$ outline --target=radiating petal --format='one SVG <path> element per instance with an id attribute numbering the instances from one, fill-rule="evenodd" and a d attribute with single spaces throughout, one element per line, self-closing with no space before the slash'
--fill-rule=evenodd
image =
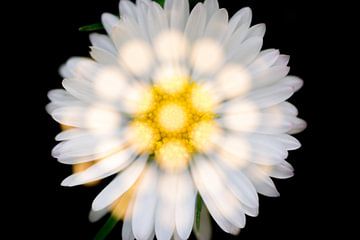
<path id="1" fill-rule="evenodd" d="M 158 203 L 156 208 L 155 219 L 155 228 L 156 238 L 160 240 L 170 240 L 175 230 L 175 208 L 176 204 L 177 180 L 178 175 L 173 173 L 167 172 L 163 172 L 160 177 L 159 181 L 158 194 Z"/>
<path id="2" fill-rule="evenodd" d="M 125 149 L 108 157 L 103 159 L 81 172 L 76 173 L 66 178 L 61 184 L 63 186 L 74 186 L 79 185 L 98 180 L 105 178 L 122 170 L 130 164 L 135 158 L 134 151 L 130 149 Z"/>
<path id="3" fill-rule="evenodd" d="M 200 81 L 202 76 L 210 76 L 218 70 L 222 65 L 225 59 L 224 54 L 222 47 L 219 42 L 213 39 L 209 38 L 200 38 L 193 44 L 192 52 L 190 57 L 190 61 L 193 67 L 194 72 L 192 77 Z"/>
<path id="4" fill-rule="evenodd" d="M 303 85 L 303 80 L 298 77 L 294 76 L 285 76 L 281 81 L 280 79 L 279 84 L 281 84 L 292 87 L 294 92 L 298 91 Z"/>
<path id="5" fill-rule="evenodd" d="M 259 166 L 262 171 L 266 174 L 270 176 L 275 178 L 284 179 L 292 177 L 294 174 L 294 170 L 292 166 L 288 162 L 284 161 L 280 162 L 282 163 L 272 166 Z"/>
<path id="6" fill-rule="evenodd" d="M 273 49 L 268 49 L 260 52 L 256 59 L 248 66 L 249 71 L 253 73 L 254 73 L 265 70 L 268 68 L 269 68 L 275 63 L 279 56 L 280 55 L 279 50 Z"/>
<path id="7" fill-rule="evenodd" d="M 127 208 L 124 218 L 122 229 L 122 240 L 134 240 L 135 238 L 132 228 L 133 228 L 132 222 L 133 216 L 133 209 L 134 201 L 135 200 L 131 199 Z"/>
<path id="8" fill-rule="evenodd" d="M 250 104 L 247 105 L 248 109 L 247 111 L 235 112 L 224 115 L 219 119 L 219 123 L 226 129 L 231 129 L 238 132 L 254 132 L 268 134 L 279 134 L 286 133 L 297 126 L 301 124 L 295 114 L 298 112 L 294 109 L 292 105 L 286 102 L 284 102 L 277 105 L 268 108 L 260 109 L 257 108 L 256 105 Z"/>
<path id="9" fill-rule="evenodd" d="M 254 111 L 273 106 L 281 103 L 291 97 L 294 92 L 293 88 L 289 86 L 284 86 L 284 84 L 278 84 L 255 90 L 246 95 L 235 98 L 229 102 L 225 103 L 219 111 L 219 113 L 226 114 L 231 114 L 243 112 Z"/>
<path id="10" fill-rule="evenodd" d="M 251 9 L 247 7 L 241 9 L 231 17 L 230 21 L 229 21 L 227 30 L 223 40 L 224 44 L 226 45 L 231 38 L 232 38 L 235 33 L 239 34 L 239 28 L 242 28 L 241 32 L 245 34 L 243 35 L 246 36 L 247 30 L 249 28 L 252 14 L 251 13 Z M 239 39 L 238 44 L 242 42 L 243 39 Z"/>
<path id="11" fill-rule="evenodd" d="M 195 42 L 198 38 L 203 36 L 205 30 L 206 22 L 206 10 L 203 4 L 201 3 L 197 3 L 196 5 L 191 12 L 191 13 L 188 19 L 185 29 L 185 35 L 189 41 L 191 43 Z"/>
<path id="12" fill-rule="evenodd" d="M 207 209 L 206 206 L 203 206 L 200 215 L 200 222 L 199 229 L 197 229 L 195 222 L 194 225 L 193 230 L 195 235 L 198 240 L 210 240 L 212 236 L 212 230 L 210 217 Z"/>
<path id="13" fill-rule="evenodd" d="M 117 51 L 112 41 L 107 35 L 96 33 L 91 33 L 89 36 L 91 44 L 95 47 L 100 48 L 109 52 L 116 56 L 117 52 Z"/>
<path id="14" fill-rule="evenodd" d="M 204 5 L 207 12 L 207 21 L 209 21 L 215 12 L 219 9 L 219 5 L 218 0 L 205 0 Z"/>
<path id="15" fill-rule="evenodd" d="M 152 234 L 154 230 L 154 225 L 155 213 L 157 198 L 157 189 L 158 175 L 159 173 L 157 167 L 152 163 L 147 169 L 141 181 L 136 194 L 135 199 L 133 212 L 132 223 L 132 227 L 134 235 L 136 239 L 148 239 Z"/>
<path id="16" fill-rule="evenodd" d="M 178 234 L 181 239 L 188 239 L 191 233 L 192 228 L 194 220 L 195 206 L 196 194 L 196 190 L 192 181 L 192 179 L 187 169 L 184 172 L 179 174 L 177 186 L 176 208 L 175 215 L 176 225 L 176 229 Z"/>
<path id="17" fill-rule="evenodd" d="M 273 66 L 287 66 L 288 62 L 289 64 L 290 56 L 286 55 L 280 55 L 276 62 L 275 62 Z"/>
<path id="18" fill-rule="evenodd" d="M 241 202 L 251 208 L 258 208 L 259 205 L 257 193 L 255 188 L 248 178 L 239 170 L 230 167 L 225 165 L 220 159 L 215 158 L 211 160 L 213 160 L 218 168 L 220 174 L 226 183 L 226 185 Z"/>
<path id="19" fill-rule="evenodd" d="M 76 106 L 76 105 L 72 107 L 68 106 L 59 108 L 53 111 L 51 115 L 58 122 L 67 126 L 72 126 L 81 128 L 94 129 L 104 130 L 117 129 L 121 126 L 122 118 L 120 113 L 107 109 L 96 106 Z"/>
<path id="20" fill-rule="evenodd" d="M 266 28 L 265 24 L 261 23 L 262 24 L 259 24 L 252 26 L 249 30 L 247 34 L 246 39 L 249 39 L 253 37 L 258 37 L 263 38 L 265 34 Z"/>
<path id="21" fill-rule="evenodd" d="M 272 165 L 276 164 L 280 162 L 287 157 L 287 152 L 285 148 L 281 142 L 275 141 L 269 142 L 266 135 L 256 134 L 232 134 L 217 138 L 215 143 L 220 151 L 237 157 L 237 161 L 239 166 L 244 165 L 244 161 L 248 161 L 261 164 L 268 165 Z M 227 157 L 226 155 L 223 157 Z"/>
<path id="22" fill-rule="evenodd" d="M 122 172 L 117 175 L 108 186 L 103 189 L 95 199 L 92 205 L 92 209 L 96 211 L 104 208 L 110 205 L 131 187 L 136 181 L 142 172 L 146 164 L 147 156 L 145 155 L 141 156 Z"/>
<path id="23" fill-rule="evenodd" d="M 223 99 L 229 99 L 246 93 L 250 90 L 251 86 L 251 77 L 248 72 L 246 68 L 241 65 L 235 64 L 227 64 L 220 70 L 212 81 L 208 81 L 214 93 L 219 97 Z"/>
<path id="24" fill-rule="evenodd" d="M 222 39 L 227 29 L 228 23 L 228 12 L 224 9 L 218 9 L 210 19 L 207 25 L 204 33 L 204 37 L 207 38 L 211 38 L 217 41 L 221 42 Z"/>
<path id="25" fill-rule="evenodd" d="M 91 48 L 90 54 L 93 59 L 97 62 L 104 65 L 117 65 L 117 58 L 110 52 L 101 48 L 95 47 L 91 47 L 90 50 Z"/>
<path id="26" fill-rule="evenodd" d="M 237 63 L 238 64 L 247 65 L 253 61 L 259 53 L 261 49 L 263 43 L 263 39 L 259 37 L 253 37 L 246 40 L 229 56 L 228 55 L 228 60 L 231 62 Z"/>
<path id="27" fill-rule="evenodd" d="M 147 19 L 148 33 L 151 40 L 152 41 L 162 32 L 169 28 L 169 22 L 167 21 L 167 17 L 166 13 L 163 9 L 157 2 L 153 1 L 152 1 L 149 7 L 149 10 L 147 15 Z"/>
<path id="28" fill-rule="evenodd" d="M 168 1 L 167 0 L 168 4 L 166 4 L 165 9 L 168 11 L 170 23 L 170 28 L 172 29 L 176 29 L 182 31 L 184 30 L 186 23 L 187 20 L 189 16 L 189 1 L 187 0 L 177 0 L 173 1 Z"/>
<path id="29" fill-rule="evenodd" d="M 275 186 L 273 182 L 269 176 L 259 169 L 260 168 L 254 165 L 250 165 L 247 169 L 244 169 L 245 172 L 254 185 L 257 191 L 258 192 L 266 196 L 273 197 L 277 197 L 280 195 Z"/>
<path id="30" fill-rule="evenodd" d="M 109 35 L 111 34 L 114 27 L 115 26 L 118 24 L 119 24 L 119 18 L 114 15 L 113 15 L 109 13 L 103 13 L 101 17 L 102 23 L 106 31 Z"/>
<path id="31" fill-rule="evenodd" d="M 202 179 L 198 168 L 196 164 L 191 164 L 191 173 L 195 184 L 202 198 L 212 217 L 222 230 L 226 232 L 234 235 L 238 234 L 240 230 L 225 217 L 219 209 L 209 191 L 207 190 L 206 185 L 209 184 Z"/>
<path id="32" fill-rule="evenodd" d="M 121 0 L 119 3 L 119 9 L 121 18 L 129 18 L 133 20 L 134 21 L 136 21 L 137 16 L 136 15 L 136 5 L 132 2 L 128 0 Z"/>
<path id="33" fill-rule="evenodd" d="M 105 216 L 109 211 L 109 209 L 105 208 L 104 209 L 97 211 L 95 211 L 91 209 L 89 215 L 89 221 L 93 223 L 96 222 Z"/>
<path id="34" fill-rule="evenodd" d="M 268 86 L 275 83 L 276 82 L 283 79 L 289 72 L 290 68 L 286 66 L 275 66 L 264 70 L 254 73 L 252 78 L 253 86 L 254 88 L 258 88 Z"/>
<path id="35" fill-rule="evenodd" d="M 288 131 L 289 134 L 296 134 L 301 132 L 307 127 L 307 123 L 302 119 L 298 118 L 293 118 L 292 121 L 292 125 L 291 130 Z"/>

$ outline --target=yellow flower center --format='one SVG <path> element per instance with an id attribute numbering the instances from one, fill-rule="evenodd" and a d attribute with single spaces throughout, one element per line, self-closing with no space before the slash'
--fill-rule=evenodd
<path id="1" fill-rule="evenodd" d="M 187 116 L 186 109 L 182 106 L 176 103 L 168 103 L 162 107 L 161 108 L 158 113 L 158 124 L 166 131 L 172 132 L 181 130 L 186 124 L 187 120 Z"/>
<path id="2" fill-rule="evenodd" d="M 145 153 L 153 155 L 155 160 L 163 169 L 170 170 L 179 170 L 187 167 L 192 155 L 198 152 L 204 152 L 209 150 L 211 137 L 217 132 L 218 128 L 214 118 L 215 101 L 209 91 L 200 85 L 186 78 L 181 78 L 177 77 L 172 81 L 178 81 L 182 84 L 177 84 L 167 79 L 164 81 L 158 81 L 152 86 L 147 91 L 138 102 L 142 105 L 134 115 L 130 124 L 129 138 L 132 145 L 141 153 Z"/>

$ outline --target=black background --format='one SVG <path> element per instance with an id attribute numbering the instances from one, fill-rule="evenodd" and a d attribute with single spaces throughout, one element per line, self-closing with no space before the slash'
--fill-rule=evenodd
<path id="1" fill-rule="evenodd" d="M 334 137 L 338 129 L 333 129 L 330 137 L 327 133 L 328 128 L 332 123 L 323 120 L 325 116 L 335 121 L 335 117 L 328 115 L 328 109 L 332 106 L 334 95 L 325 95 L 331 88 L 338 88 L 335 75 L 323 73 L 331 71 L 332 66 L 325 63 L 330 59 L 328 44 L 328 28 L 338 28 L 331 23 L 332 16 L 337 16 L 327 8 L 327 4 L 314 5 L 315 1 L 299 0 L 262 0 L 220 1 L 220 6 L 227 8 L 231 15 L 242 7 L 249 6 L 253 11 L 253 24 L 266 22 L 267 30 L 264 42 L 264 48 L 279 48 L 282 53 L 291 55 L 291 74 L 304 78 L 305 86 L 290 100 L 298 107 L 300 114 L 309 124 L 307 130 L 297 136 L 303 145 L 301 149 L 290 153 L 288 160 L 295 168 L 295 176 L 291 179 L 275 181 L 281 196 L 277 198 L 260 197 L 260 215 L 256 218 L 248 217 L 246 226 L 238 236 L 231 236 L 224 233 L 213 223 L 214 239 L 258 239 L 265 237 L 271 239 L 292 239 L 296 237 L 321 237 L 335 230 L 339 220 L 334 220 L 336 213 L 341 210 L 336 206 L 334 196 L 342 190 L 335 186 L 335 178 L 330 176 L 331 172 L 327 167 L 330 163 L 330 158 L 337 158 L 337 153 L 332 150 L 331 137 Z M 93 199 L 104 186 L 106 181 L 99 186 L 91 188 L 84 187 L 64 188 L 60 186 L 60 182 L 71 173 L 70 167 L 58 163 L 50 155 L 51 149 L 55 144 L 54 137 L 60 130 L 57 125 L 45 112 L 45 106 L 48 102 L 46 95 L 49 90 L 61 87 L 61 79 L 57 68 L 71 56 L 88 56 L 88 33 L 78 32 L 78 27 L 99 21 L 102 12 L 118 13 L 118 0 L 89 1 L 85 0 L 63 0 L 58 2 L 53 1 L 33 2 L 22 6 L 19 23 L 13 23 L 21 29 L 16 40 L 22 43 L 20 51 L 28 57 L 21 63 L 28 79 L 22 88 L 31 94 L 29 100 L 36 100 L 31 106 L 30 120 L 27 125 L 32 137 L 24 140 L 30 151 L 22 159 L 21 169 L 24 173 L 16 188 L 19 195 L 16 199 L 16 224 L 10 224 L 17 229 L 13 233 L 25 231 L 28 236 L 38 239 L 92 239 L 103 224 L 104 220 L 94 224 L 88 222 L 88 213 Z M 121 223 L 108 238 L 121 240 Z M 16 106 L 26 102 L 22 98 Z M 17 77 L 22 71 L 13 71 Z"/>

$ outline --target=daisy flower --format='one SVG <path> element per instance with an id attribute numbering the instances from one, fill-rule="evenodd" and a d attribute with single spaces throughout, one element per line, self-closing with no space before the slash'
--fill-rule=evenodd
<path id="1" fill-rule="evenodd" d="M 91 47 L 91 58 L 75 57 L 69 59 L 60 69 L 65 89 L 57 89 L 49 92 L 50 102 L 46 109 L 58 123 L 71 127 L 55 137 L 60 142 L 51 153 L 63 164 L 78 164 L 92 162 L 91 166 L 68 177 L 62 183 L 63 187 L 81 185 L 115 175 L 112 181 L 98 195 L 92 203 L 91 220 L 96 220 L 115 207 L 121 209 L 123 221 L 123 239 L 153 239 L 154 235 L 158 240 L 179 239 L 188 239 L 198 217 L 200 218 L 200 228 L 194 227 L 195 233 L 199 239 L 210 239 L 209 215 L 226 233 L 237 234 L 245 225 L 245 215 L 254 216 L 258 214 L 258 193 L 274 197 L 279 195 L 271 178 L 287 178 L 293 176 L 293 168 L 286 160 L 289 150 L 300 148 L 300 143 L 290 135 L 302 131 L 306 126 L 305 122 L 297 117 L 298 110 L 286 100 L 302 87 L 302 79 L 289 75 L 288 56 L 282 55 L 275 49 L 261 50 L 266 25 L 260 24 L 250 27 L 252 15 L 250 8 L 243 8 L 229 19 L 228 12 L 220 8 L 217 0 L 207 0 L 203 3 L 198 3 L 190 12 L 188 0 L 166 0 L 163 9 L 158 3 L 148 0 L 138 0 L 135 4 L 127 0 L 120 0 L 120 18 L 104 12 L 101 20 L 108 35 L 94 33 L 90 35 Z M 199 202 L 204 204 L 199 217 L 195 214 L 195 209 Z"/>

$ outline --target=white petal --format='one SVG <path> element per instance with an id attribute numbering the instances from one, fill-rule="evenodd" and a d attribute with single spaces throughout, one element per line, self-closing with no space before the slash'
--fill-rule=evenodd
<path id="1" fill-rule="evenodd" d="M 240 210 L 241 204 L 228 189 L 224 187 L 224 183 L 218 174 L 212 163 L 205 159 L 200 157 L 195 160 L 194 167 L 198 175 L 196 177 L 200 179 L 204 183 L 206 182 L 205 188 L 200 191 L 201 185 L 199 189 L 201 196 L 205 195 L 204 202 L 207 195 L 214 200 L 215 205 L 223 216 L 232 224 L 238 228 L 243 228 L 245 225 L 245 217 L 244 213 Z M 212 209 L 209 206 L 210 214 Z"/>
<path id="2" fill-rule="evenodd" d="M 237 11 L 232 18 L 229 23 L 229 25 L 234 24 L 230 22 L 234 21 L 234 22 L 238 21 L 238 26 L 242 25 L 243 23 L 248 29 L 250 25 L 252 20 L 252 12 L 250 8 L 249 7 L 245 7 Z"/>
<path id="3" fill-rule="evenodd" d="M 255 188 L 248 178 L 240 171 L 229 167 L 222 163 L 220 159 L 215 158 L 214 161 L 219 168 L 219 172 L 222 176 L 226 183 L 226 185 L 241 202 L 251 208 L 255 208 L 257 209 L 259 205 L 257 193 Z"/>
<path id="4" fill-rule="evenodd" d="M 263 39 L 259 37 L 253 37 L 244 41 L 233 53 L 233 54 L 228 57 L 229 61 L 234 62 L 238 64 L 247 65 L 253 61 L 259 53 L 261 49 L 263 43 Z"/>
<path id="5" fill-rule="evenodd" d="M 52 151 L 52 155 L 57 158 L 78 157 L 96 154 L 99 153 L 105 153 L 115 149 L 122 146 L 126 140 L 123 136 L 121 132 L 117 131 L 112 134 L 94 134 L 92 135 L 90 134 L 67 141 L 62 142 L 55 146 Z"/>
<path id="6" fill-rule="evenodd" d="M 301 147 L 301 143 L 295 138 L 287 134 L 282 134 L 280 135 L 273 135 L 272 137 L 276 139 L 282 143 L 287 150 L 295 150 Z"/>
<path id="7" fill-rule="evenodd" d="M 147 0 L 139 0 L 141 1 L 137 1 L 137 22 L 134 27 L 133 25 L 131 30 L 134 30 L 136 27 L 137 32 L 140 34 L 139 36 L 147 41 L 150 41 L 147 25 L 147 15 L 148 9 L 151 4 L 151 1 Z"/>
<path id="8" fill-rule="evenodd" d="M 196 224 L 194 224 L 193 230 L 195 235 L 198 240 L 211 240 L 212 232 L 211 222 L 209 214 L 207 209 L 206 206 L 202 206 L 202 207 L 200 215 L 200 224 L 199 229 L 196 228 Z"/>
<path id="9" fill-rule="evenodd" d="M 261 164 L 268 165 L 272 165 L 276 164 L 280 162 L 287 157 L 287 152 L 282 143 L 277 141 L 269 142 L 266 135 L 255 134 L 251 134 L 239 135 L 233 134 L 221 137 L 215 140 L 217 145 L 221 152 L 227 153 L 237 157 L 239 162 L 239 166 L 243 165 L 243 161 L 248 161 Z"/>
<path id="10" fill-rule="evenodd" d="M 252 132 L 268 134 L 280 134 L 285 133 L 291 130 L 295 124 L 294 121 L 297 121 L 295 116 L 290 115 L 286 114 L 286 108 L 283 104 L 279 104 L 270 108 L 267 108 L 259 110 L 255 108 L 250 111 L 234 114 L 225 115 L 220 119 L 220 123 L 224 128 L 233 130 L 239 132 Z"/>
<path id="11" fill-rule="evenodd" d="M 250 71 L 253 73 L 265 70 L 270 67 L 275 63 L 279 56 L 279 50 L 273 49 L 268 49 L 260 52 L 256 59 L 248 66 L 249 71 Z"/>
<path id="12" fill-rule="evenodd" d="M 117 65 L 117 60 L 115 56 L 110 52 L 101 48 L 95 47 L 91 47 L 90 50 L 91 48 L 90 54 L 93 59 L 97 62 L 104 65 Z"/>
<path id="13" fill-rule="evenodd" d="M 76 98 L 75 98 L 63 89 L 53 89 L 55 90 L 50 90 L 48 93 L 48 98 L 53 102 L 58 104 L 62 104 L 65 102 L 71 102 L 76 101 Z"/>
<path id="14" fill-rule="evenodd" d="M 270 176 L 275 178 L 284 179 L 292 177 L 294 174 L 294 170 L 293 168 L 288 162 L 284 161 L 279 164 L 272 166 L 260 166 L 261 170 L 265 172 L 264 173 Z"/>
<path id="15" fill-rule="evenodd" d="M 222 230 L 228 233 L 235 235 L 239 232 L 239 228 L 237 227 L 228 220 L 227 219 L 219 209 L 209 191 L 207 190 L 206 185 L 210 183 L 204 181 L 201 177 L 198 167 L 194 164 L 192 162 L 191 167 L 191 173 L 195 184 L 203 200 L 211 215 Z M 200 155 L 199 158 L 203 158 Z"/>
<path id="16" fill-rule="evenodd" d="M 249 30 L 250 22 L 251 24 L 252 14 L 250 7 L 246 7 L 241 9 L 230 19 L 227 34 L 224 38 L 224 44 L 227 54 L 228 55 L 234 52 L 245 39 Z"/>
<path id="17" fill-rule="evenodd" d="M 109 154 L 109 152 L 102 152 L 104 153 L 89 154 L 91 155 L 81 156 L 70 156 L 72 157 L 66 156 L 59 156 L 57 160 L 61 163 L 71 165 L 83 163 L 94 161 L 107 157 Z"/>
<path id="18" fill-rule="evenodd" d="M 185 60 L 188 54 L 189 46 L 188 42 L 182 32 L 175 30 L 171 30 L 169 31 L 165 31 L 159 34 L 154 40 L 154 49 L 158 59 L 160 62 L 176 64 L 180 63 Z"/>
<path id="19" fill-rule="evenodd" d="M 90 131 L 82 129 L 76 128 L 72 128 L 67 130 L 66 130 L 59 133 L 55 138 L 56 141 L 60 141 L 69 140 L 80 137 L 96 134 L 100 134 L 104 132 L 92 131 Z"/>
<path id="20" fill-rule="evenodd" d="M 134 201 L 132 198 L 130 201 L 127 209 L 125 215 L 122 228 L 122 240 L 134 240 L 135 238 L 132 229 L 132 220 L 133 214 L 132 216 Z"/>
<path id="21" fill-rule="evenodd" d="M 244 36 L 246 36 L 247 29 L 249 28 L 251 20 L 251 9 L 247 7 L 243 8 L 237 12 L 237 13 L 232 16 L 228 24 L 228 28 L 225 36 L 223 40 L 223 41 L 226 45 L 231 37 L 232 38 L 236 31 L 239 34 L 239 31 L 237 31 L 240 27 L 243 29 Z M 236 43 L 241 43 L 243 39 L 241 39 Z"/>
<path id="22" fill-rule="evenodd" d="M 294 76 L 287 76 L 278 82 L 280 83 L 278 84 L 283 84 L 292 87 L 294 92 L 298 91 L 303 85 L 303 80 L 298 77 Z"/>
<path id="23" fill-rule="evenodd" d="M 130 19 L 124 18 L 120 23 L 113 27 L 112 31 L 110 35 L 117 49 L 120 49 L 123 44 L 133 39 L 140 39 L 144 38 L 144 36 L 140 27 L 138 23 L 134 22 Z"/>
<path id="24" fill-rule="evenodd" d="M 224 38 L 224 47 L 228 57 L 234 55 L 234 53 L 241 45 L 246 37 L 248 30 L 248 26 L 245 24 L 243 24 L 238 27 L 237 28 L 232 35 L 227 38 L 229 39 Z"/>
<path id="25" fill-rule="evenodd" d="M 267 175 L 256 166 L 252 165 L 245 169 L 246 174 L 252 182 L 259 193 L 270 197 L 277 197 L 280 195 L 270 177 Z"/>
<path id="26" fill-rule="evenodd" d="M 206 188 L 210 195 L 215 201 L 216 205 L 224 216 L 234 225 L 239 228 L 243 228 L 245 225 L 245 216 L 241 209 L 241 203 L 235 197 L 228 188 L 224 188 L 224 182 L 218 172 L 217 167 L 213 165 L 213 163 L 208 160 L 201 158 L 195 160 L 195 164 L 201 179 L 207 183 Z"/>
<path id="27" fill-rule="evenodd" d="M 158 203 L 156 208 L 155 219 L 155 228 L 156 238 L 160 240 L 170 240 L 174 232 L 175 228 L 175 208 L 176 204 L 177 180 L 177 175 L 169 172 L 167 173 L 163 172 L 159 179 L 158 198 Z"/>
<path id="28" fill-rule="evenodd" d="M 168 24 L 166 13 L 163 9 L 157 2 L 153 1 L 152 1 L 149 7 L 149 9 L 147 17 L 147 24 L 148 32 L 150 39 L 154 40 L 157 36 L 159 34 L 163 31 L 168 28 L 169 22 Z"/>
<path id="29" fill-rule="evenodd" d="M 114 15 L 107 13 L 103 13 L 101 17 L 102 23 L 105 29 L 110 36 L 111 33 L 113 28 L 118 24 L 119 24 L 119 18 Z"/>
<path id="30" fill-rule="evenodd" d="M 228 12 L 224 9 L 218 9 L 214 14 L 209 21 L 205 30 L 204 35 L 205 38 L 211 38 L 216 40 L 220 42 L 224 36 L 225 33 L 227 29 L 228 21 Z"/>
<path id="31" fill-rule="evenodd" d="M 303 120 L 299 118 L 294 118 L 292 121 L 292 127 L 290 131 L 287 133 L 292 134 L 296 134 L 301 132 L 307 127 L 307 123 Z"/>
<path id="32" fill-rule="evenodd" d="M 51 115 L 56 121 L 60 123 L 68 126 L 72 126 L 81 128 L 94 129 L 104 130 L 117 129 L 121 126 L 122 120 L 120 113 L 107 109 L 94 106 L 74 106 L 72 107 L 61 107 L 53 111 Z"/>
<path id="33" fill-rule="evenodd" d="M 207 12 L 207 21 L 211 20 L 210 19 L 213 15 L 219 8 L 219 5 L 218 0 L 205 0 L 204 5 Z"/>
<path id="34" fill-rule="evenodd" d="M 59 75 L 64 78 L 70 78 L 72 75 L 68 68 L 67 68 L 65 64 L 64 64 L 60 66 L 59 71 Z"/>
<path id="35" fill-rule="evenodd" d="M 95 96 L 95 94 L 92 87 L 92 84 L 87 81 L 82 80 L 78 79 L 64 79 L 62 83 L 63 87 L 67 90 L 66 91 L 76 98 L 80 100 L 81 100 L 81 104 L 94 102 L 97 100 Z"/>
<path id="36" fill-rule="evenodd" d="M 81 172 L 76 173 L 66 178 L 61 184 L 63 186 L 75 186 L 102 179 L 114 174 L 122 170 L 130 164 L 135 158 L 133 150 L 125 149 L 121 151 L 101 160 L 100 161 Z"/>
<path id="37" fill-rule="evenodd" d="M 107 35 L 95 33 L 91 33 L 89 36 L 91 44 L 95 47 L 100 48 L 109 52 L 115 55 L 117 54 L 117 51 L 113 43 L 109 37 Z"/>
<path id="38" fill-rule="evenodd" d="M 91 80 L 96 73 L 100 70 L 100 65 L 96 63 L 96 62 L 89 58 L 79 57 L 72 57 L 66 62 L 65 66 L 67 69 L 67 71 L 71 74 L 71 78 L 74 78 L 87 80 Z"/>
<path id="39" fill-rule="evenodd" d="M 191 65 L 192 63 L 194 73 L 193 76 L 194 79 L 198 79 L 204 76 L 210 76 L 218 70 L 222 65 L 225 59 L 224 54 L 222 47 L 219 42 L 213 39 L 209 38 L 200 38 L 194 43 L 191 55 Z"/>
<path id="40" fill-rule="evenodd" d="M 119 173 L 109 185 L 103 189 L 93 202 L 92 209 L 96 211 L 104 208 L 110 205 L 131 187 L 136 181 L 142 172 L 146 164 L 147 156 L 141 156 L 133 162 L 127 169 L 126 168 L 123 172 Z"/>
<path id="41" fill-rule="evenodd" d="M 247 35 L 246 39 L 249 39 L 253 37 L 258 37 L 263 38 L 265 34 L 266 28 L 265 24 L 261 23 L 262 24 L 258 24 L 251 27 L 248 32 Z"/>
<path id="42" fill-rule="evenodd" d="M 157 197 L 157 187 L 158 171 L 155 165 L 153 164 L 148 167 L 141 181 L 136 194 L 135 199 L 133 212 L 132 223 L 132 227 L 134 235 L 136 239 L 148 239 L 152 234 L 154 230 L 154 224 L 155 212 Z"/>
<path id="43" fill-rule="evenodd" d="M 170 1 L 171 5 L 167 6 L 170 19 L 170 28 L 172 29 L 176 29 L 182 31 L 184 30 L 186 23 L 187 20 L 189 16 L 189 1 L 187 0 L 177 0 L 175 1 Z"/>
<path id="44" fill-rule="evenodd" d="M 215 77 L 214 81 L 210 83 L 214 93 L 219 97 L 223 99 L 229 99 L 243 94 L 249 91 L 251 84 L 251 77 L 248 72 L 243 66 L 236 64 L 226 64 Z"/>
<path id="45" fill-rule="evenodd" d="M 195 209 L 196 191 L 190 175 L 187 170 L 179 175 L 177 188 L 176 211 L 175 213 L 177 233 L 181 239 L 188 239 L 191 233 L 192 225 L 193 227 Z"/>
<path id="46" fill-rule="evenodd" d="M 287 66 L 288 62 L 289 64 L 290 56 L 286 55 L 280 55 L 276 62 L 275 61 L 274 66 Z"/>
<path id="47" fill-rule="evenodd" d="M 192 43 L 198 39 L 198 38 L 203 36 L 205 30 L 206 22 L 206 10 L 203 4 L 201 3 L 197 3 L 196 5 L 191 12 L 191 13 L 188 19 L 187 24 L 185 28 L 185 35 L 189 41 L 191 43 Z"/>
<path id="48" fill-rule="evenodd" d="M 105 216 L 109 211 L 110 210 L 106 208 L 98 211 L 95 211 L 91 209 L 89 215 L 89 221 L 93 223 L 96 222 Z"/>
<path id="49" fill-rule="evenodd" d="M 277 84 L 272 86 L 255 90 L 251 92 L 247 95 L 234 99 L 225 103 L 219 111 L 219 113 L 227 114 L 231 114 L 243 112 L 256 111 L 265 108 L 273 106 L 281 103 L 291 97 L 294 92 L 293 88 L 286 86 L 282 84 Z"/>
<path id="50" fill-rule="evenodd" d="M 153 53 L 150 45 L 147 41 L 140 39 L 133 39 L 125 43 L 121 46 L 119 50 L 119 57 L 126 69 L 130 72 L 136 76 L 141 77 L 145 77 L 149 72 L 152 66 L 154 59 Z"/>
<path id="51" fill-rule="evenodd" d="M 114 67 L 107 67 L 92 76 L 92 82 L 75 79 L 64 79 L 63 84 L 64 88 L 70 93 L 77 98 L 87 103 L 95 103 L 104 107 L 119 111 L 125 111 L 128 109 L 124 109 L 124 105 L 125 101 L 128 97 L 129 93 L 136 90 L 135 85 L 130 83 L 128 76 L 119 71 Z"/>
<path id="52" fill-rule="evenodd" d="M 135 4 L 128 0 L 121 0 L 119 4 L 119 9 L 121 18 L 129 18 L 133 20 L 134 21 L 136 21 L 137 18 L 136 13 L 136 8 Z"/>
<path id="53" fill-rule="evenodd" d="M 288 73 L 290 69 L 289 67 L 285 66 L 275 66 L 262 71 L 253 74 L 253 87 L 262 87 L 267 86 L 276 82 L 284 78 Z"/>

